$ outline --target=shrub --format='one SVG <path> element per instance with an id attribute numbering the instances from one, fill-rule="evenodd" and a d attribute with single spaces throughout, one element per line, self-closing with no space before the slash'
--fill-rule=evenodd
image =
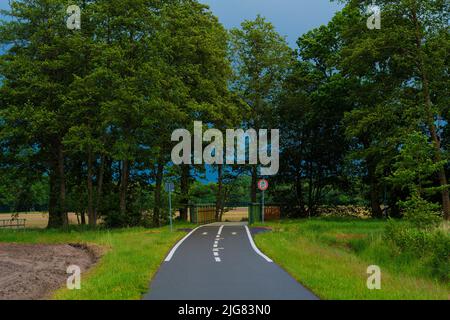
<path id="1" fill-rule="evenodd" d="M 438 278 L 445 281 L 449 280 L 450 244 L 450 237 L 448 233 L 438 229 L 428 230 L 415 228 L 408 224 L 401 223 L 390 221 L 385 231 L 385 238 L 397 246 L 401 255 L 406 255 L 410 254 L 422 261 L 425 268 L 429 271 L 431 276 Z"/>
<path id="2" fill-rule="evenodd" d="M 399 202 L 400 207 L 404 210 L 404 216 L 407 221 L 414 227 L 418 229 L 428 229 L 437 227 L 442 220 L 441 219 L 440 205 L 429 202 L 417 195 L 413 195 L 411 199 L 403 202 Z"/>

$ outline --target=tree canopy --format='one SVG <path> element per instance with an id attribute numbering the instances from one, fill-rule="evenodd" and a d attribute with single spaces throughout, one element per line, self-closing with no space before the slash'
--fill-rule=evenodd
<path id="1" fill-rule="evenodd" d="M 269 21 L 260 15 L 227 32 L 208 8 L 196 0 L 76 0 L 70 2 L 81 7 L 81 28 L 72 30 L 66 26 L 68 1 L 62 0 L 14 0 L 0 22 L 0 44 L 6 49 L 0 56 L 0 209 L 15 211 L 47 208 L 49 212 L 49 227 L 67 227 L 69 211 L 80 214 L 82 222 L 95 226 L 100 218 L 109 226 L 158 225 L 166 222 L 164 181 L 176 181 L 175 200 L 183 220 L 187 218 L 187 206 L 192 202 L 215 199 L 219 218 L 227 200 L 257 202 L 256 182 L 260 175 L 257 165 L 218 165 L 211 167 L 187 164 L 176 166 L 171 162 L 171 133 L 178 128 L 193 129 L 194 121 L 201 121 L 206 128 L 280 129 L 280 172 L 271 179 L 270 198 L 285 207 L 287 217 L 316 216 L 324 205 L 351 204 L 370 207 L 373 217 L 413 215 L 420 221 L 427 221 L 415 210 L 433 217 L 441 213 L 448 220 L 450 208 L 448 179 L 450 138 L 449 117 L 449 2 L 444 0 L 378 0 L 382 18 L 381 30 L 367 28 L 368 8 L 373 1 L 347 0 L 329 23 L 299 36 L 296 49 L 292 49 Z M 210 170 L 217 173 L 217 182 L 211 180 Z M 208 173 L 210 182 L 199 182 Z"/>

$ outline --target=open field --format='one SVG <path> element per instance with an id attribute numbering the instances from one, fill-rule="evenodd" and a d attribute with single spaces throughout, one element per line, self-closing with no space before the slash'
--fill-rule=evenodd
<path id="1" fill-rule="evenodd" d="M 247 221 L 248 219 L 248 207 L 238 207 L 240 208 L 235 208 L 223 214 L 222 221 L 225 222 L 236 222 Z"/>
<path id="2" fill-rule="evenodd" d="M 26 219 L 26 228 L 34 229 L 37 228 L 42 229 L 47 227 L 48 219 L 48 212 L 31 212 L 29 213 L 19 213 L 18 218 L 21 219 Z M 248 208 L 244 207 L 242 208 L 235 208 L 224 214 L 222 220 L 225 222 L 237 222 L 244 221 L 248 219 Z M 77 217 L 75 213 L 69 213 L 69 220 L 71 225 L 78 225 Z M 11 213 L 5 213 L 0 215 L 0 220 L 5 219 L 11 219 Z M 179 217 L 179 213 L 177 210 L 175 213 L 175 217 Z"/>
<path id="3" fill-rule="evenodd" d="M 97 264 L 81 276 L 81 290 L 75 290 L 71 291 L 64 288 L 65 283 L 60 284 L 61 289 L 57 290 L 51 297 L 55 299 L 90 299 L 98 300 L 109 299 L 139 299 L 148 289 L 149 282 L 169 250 L 186 233 L 178 231 L 171 233 L 168 228 L 153 229 L 133 228 L 129 229 L 86 231 L 74 229 L 67 232 L 52 230 L 0 230 L 0 243 L 65 245 L 71 243 L 100 246 L 105 253 Z M 176 227 L 187 227 L 188 225 L 177 225 Z"/>
<path id="4" fill-rule="evenodd" d="M 35 228 L 46 228 L 48 223 L 48 213 L 46 212 L 32 212 L 28 213 L 19 213 L 18 218 L 21 219 L 26 219 L 26 228 L 34 229 Z M 71 225 L 77 225 L 78 223 L 76 214 L 72 213 L 68 213 L 69 219 L 69 221 Z M 11 214 L 0 214 L 0 220 L 5 219 L 11 219 Z"/>
<path id="5" fill-rule="evenodd" d="M 427 275 L 428 271 L 420 258 L 397 252 L 382 236 L 386 222 L 369 220 L 337 220 L 311 219 L 313 220 L 276 222 L 267 224 L 273 228 L 273 232 L 260 234 L 255 239 L 258 246 L 270 257 L 303 284 L 323 299 L 436 299 L 445 300 L 449 298 L 449 286 L 445 282 L 434 279 Z M 382 290 L 368 290 L 366 284 L 368 276 L 367 269 L 369 265 L 377 265 L 381 267 L 382 275 Z"/>

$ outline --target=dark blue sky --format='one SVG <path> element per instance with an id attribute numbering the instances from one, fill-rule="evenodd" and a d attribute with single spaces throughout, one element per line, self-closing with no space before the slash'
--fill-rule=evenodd
<path id="1" fill-rule="evenodd" d="M 299 36 L 316 27 L 329 22 L 333 16 L 342 6 L 329 0 L 201 0 L 199 1 L 209 5 L 214 13 L 227 28 L 238 27 L 243 20 L 255 18 L 257 14 L 261 14 L 274 24 L 278 32 L 287 38 L 290 45 L 294 46 Z"/>
<path id="2" fill-rule="evenodd" d="M 0 0 L 0 9 L 5 9 L 9 7 L 8 5 L 8 1 L 6 0 Z"/>

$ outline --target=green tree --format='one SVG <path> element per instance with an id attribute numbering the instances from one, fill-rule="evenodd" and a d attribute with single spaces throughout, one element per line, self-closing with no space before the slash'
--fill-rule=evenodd
<path id="1" fill-rule="evenodd" d="M 273 129 L 275 124 L 274 100 L 280 92 L 281 86 L 293 60 L 293 54 L 286 42 L 285 38 L 278 34 L 273 25 L 264 18 L 258 15 L 254 21 L 244 21 L 239 29 L 232 29 L 230 33 L 230 57 L 235 76 L 230 87 L 247 106 L 249 111 L 245 112 L 243 124 L 246 128 L 261 129 Z M 258 170 L 257 166 L 251 166 L 251 172 L 252 180 L 250 197 L 252 202 L 256 202 Z"/>
<path id="2" fill-rule="evenodd" d="M 22 149 L 32 150 L 34 163 L 39 163 L 43 173 L 48 173 L 50 186 L 49 213 L 49 227 L 59 227 L 68 225 L 66 202 L 66 174 L 65 170 L 67 154 L 63 142 L 63 138 L 70 128 L 67 116 L 70 112 L 64 104 L 67 89 L 73 81 L 81 66 L 77 49 L 80 39 L 76 31 L 69 31 L 65 23 L 67 1 L 57 0 L 19 0 L 11 3 L 11 10 L 3 13 L 11 18 L 0 23 L 0 43 L 8 45 L 9 49 L 0 61 L 0 73 L 3 77 L 1 113 L 2 124 L 1 129 L 4 142 L 5 135 L 15 137 L 7 143 L 20 142 L 20 146 L 16 145 L 12 147 L 17 152 Z"/>
<path id="3" fill-rule="evenodd" d="M 422 129 L 429 137 L 429 142 L 433 147 L 435 164 L 442 163 L 446 156 L 441 144 L 436 122 L 440 119 L 447 99 L 442 87 L 446 83 L 448 76 L 448 19 L 449 5 L 447 1 L 421 1 L 413 0 L 391 1 L 378 1 L 382 15 L 382 30 L 369 30 L 365 27 L 367 16 L 366 12 L 371 1 L 346 1 L 346 10 L 352 18 L 352 23 L 346 23 L 344 42 L 346 48 L 342 57 L 342 64 L 345 73 L 359 78 L 362 83 L 368 82 L 379 89 L 385 99 L 380 103 L 390 109 L 397 108 L 401 112 L 404 123 L 396 126 L 407 131 Z M 441 188 L 442 202 L 445 218 L 448 219 L 450 208 L 448 185 L 444 165 L 437 172 Z M 375 96 L 371 100 L 376 101 Z M 402 137 L 408 136 L 402 133 Z"/>
<path id="4" fill-rule="evenodd" d="M 317 206 L 323 203 L 324 197 L 328 190 L 334 187 L 338 187 L 344 183 L 342 176 L 343 165 L 348 146 L 344 133 L 345 129 L 342 122 L 345 112 L 350 110 L 351 106 L 347 98 L 350 92 L 352 82 L 345 78 L 338 72 L 337 63 L 341 47 L 338 31 L 334 23 L 312 30 L 298 39 L 298 60 L 284 83 L 282 94 L 277 104 L 277 110 L 280 128 L 283 133 L 281 140 L 281 169 L 276 181 L 279 186 L 276 190 L 275 198 L 282 203 L 290 203 L 292 214 L 297 215 L 315 215 Z"/>

